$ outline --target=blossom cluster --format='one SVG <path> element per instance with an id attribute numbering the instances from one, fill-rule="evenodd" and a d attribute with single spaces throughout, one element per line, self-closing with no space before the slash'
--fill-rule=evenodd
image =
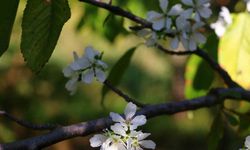
<path id="1" fill-rule="evenodd" d="M 104 71 L 105 71 L 108 66 L 107 65 L 107 64 L 102 61 L 101 62 L 102 55 L 103 54 L 94 49 L 90 46 L 89 46 L 85 48 L 85 52 L 83 56 L 79 57 L 76 52 L 73 52 L 74 60 L 73 62 L 63 69 L 63 73 L 65 77 L 69 77 L 70 79 L 66 84 L 65 86 L 67 90 L 71 92 L 71 94 L 74 94 L 77 88 L 78 81 L 79 82 L 90 83 L 92 82 L 94 77 L 96 77 L 98 81 L 103 82 L 106 80 L 106 76 Z"/>
<path id="2" fill-rule="evenodd" d="M 161 13 L 153 11 L 149 11 L 147 14 L 147 20 L 152 22 L 152 30 L 150 31 L 146 29 L 139 31 L 138 35 L 145 37 L 146 41 L 146 45 L 153 46 L 157 42 L 157 38 L 162 38 L 156 34 L 160 31 L 166 35 L 169 34 L 173 35 L 170 41 L 170 45 L 173 49 L 177 49 L 180 43 L 182 44 L 185 50 L 195 50 L 199 44 L 205 43 L 206 37 L 202 34 L 201 29 L 205 24 L 202 20 L 209 18 L 212 13 L 210 6 L 209 0 L 181 0 L 182 3 L 176 4 L 169 9 L 169 0 L 159 0 L 160 3 Z"/>
<path id="3" fill-rule="evenodd" d="M 144 140 L 151 134 L 149 133 L 144 133 L 141 131 L 136 131 L 137 127 L 144 125 L 147 121 L 145 116 L 143 115 L 136 115 L 136 109 L 137 109 L 136 105 L 130 102 L 131 103 L 128 103 L 125 109 L 124 114 L 126 116 L 122 116 L 116 113 L 110 112 L 110 116 L 115 123 L 115 124 L 110 127 L 110 130 L 106 129 L 104 133 L 105 134 L 97 134 L 93 136 L 90 140 L 90 145 L 93 147 L 101 147 L 100 150 L 143 150 L 143 148 L 150 149 L 155 149 L 156 144 L 151 140 Z"/>

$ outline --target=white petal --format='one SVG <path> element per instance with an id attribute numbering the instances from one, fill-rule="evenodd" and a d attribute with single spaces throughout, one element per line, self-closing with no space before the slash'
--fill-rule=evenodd
<path id="1" fill-rule="evenodd" d="M 108 65 L 104 62 L 100 60 L 97 60 L 97 64 L 103 68 L 104 69 L 108 68 Z"/>
<path id="2" fill-rule="evenodd" d="M 179 41 L 177 35 L 175 38 L 171 39 L 171 46 L 173 49 L 177 49 L 179 44 Z"/>
<path id="3" fill-rule="evenodd" d="M 75 92 L 77 88 L 78 77 L 76 76 L 74 77 L 67 82 L 65 86 L 66 89 L 72 93 L 69 94 L 73 95 Z"/>
<path id="4" fill-rule="evenodd" d="M 70 65 L 73 70 L 75 70 L 75 71 L 84 69 L 90 66 L 91 66 L 91 65 L 87 59 L 83 57 L 84 58 L 80 58 L 75 61 Z"/>
<path id="5" fill-rule="evenodd" d="M 153 11 L 149 11 L 147 14 L 147 20 L 151 22 L 153 22 L 155 19 L 160 18 L 163 16 L 163 15 L 157 12 Z"/>
<path id="6" fill-rule="evenodd" d="M 194 4 L 192 0 L 181 0 L 185 5 L 190 6 L 194 6 Z"/>
<path id="7" fill-rule="evenodd" d="M 245 142 L 246 143 L 244 143 L 247 148 L 250 148 L 250 136 L 247 136 Z"/>
<path id="8" fill-rule="evenodd" d="M 158 31 L 162 29 L 164 27 L 165 21 L 164 23 L 165 19 L 161 18 L 161 19 L 156 20 L 153 22 L 153 26 L 152 26 L 154 30 Z"/>
<path id="9" fill-rule="evenodd" d="M 196 42 L 200 44 L 204 44 L 206 41 L 206 37 L 200 33 L 196 32 L 198 33 L 194 33 L 194 35 L 193 35 L 195 39 Z"/>
<path id="10" fill-rule="evenodd" d="M 139 144 L 143 147 L 149 149 L 155 149 L 156 145 L 152 140 L 142 140 L 144 141 L 140 141 Z"/>
<path id="11" fill-rule="evenodd" d="M 190 8 L 181 12 L 180 16 L 187 19 L 191 17 L 193 13 L 193 8 Z"/>
<path id="12" fill-rule="evenodd" d="M 161 30 L 164 26 L 165 22 L 164 15 L 154 11 L 151 11 L 147 13 L 147 20 L 153 23 L 153 29 L 156 30 Z"/>
<path id="13" fill-rule="evenodd" d="M 116 113 L 110 112 L 110 116 L 113 121 L 116 122 L 125 122 L 125 121 L 122 116 Z"/>
<path id="14" fill-rule="evenodd" d="M 126 136 L 126 132 L 124 128 L 120 123 L 117 123 L 115 124 L 110 127 L 113 132 L 119 135 Z"/>
<path id="15" fill-rule="evenodd" d="M 65 77 L 71 77 L 72 76 L 74 72 L 70 66 L 68 66 L 63 69 L 63 73 Z"/>
<path id="16" fill-rule="evenodd" d="M 98 147 L 102 145 L 107 139 L 107 137 L 101 134 L 97 134 L 95 135 L 91 138 L 90 139 L 90 143 L 91 147 Z"/>
<path id="17" fill-rule="evenodd" d="M 93 49 L 93 47 L 89 46 L 85 48 L 85 53 L 86 57 L 90 60 L 93 60 L 96 55 L 99 55 L 99 52 Z"/>
<path id="18" fill-rule="evenodd" d="M 96 73 L 95 71 L 97 80 L 103 83 L 106 79 L 106 75 L 105 72 L 99 69 L 96 69 Z"/>
<path id="19" fill-rule="evenodd" d="M 200 14 L 203 18 L 209 18 L 211 16 L 212 12 L 210 8 L 204 7 L 200 9 L 198 9 L 198 10 Z"/>
<path id="20" fill-rule="evenodd" d="M 146 124 L 147 119 L 146 118 L 144 115 L 138 115 L 140 116 L 136 116 L 136 117 L 132 119 L 131 124 L 131 130 L 133 130 L 137 128 L 138 126 L 142 126 L 142 125 Z"/>
<path id="21" fill-rule="evenodd" d="M 131 102 L 129 102 L 126 107 L 124 112 L 126 119 L 126 120 L 130 120 L 135 114 L 136 112 L 137 106 Z"/>
<path id="22" fill-rule="evenodd" d="M 94 73 L 93 69 L 89 69 L 85 74 L 82 74 L 82 81 L 88 84 L 91 83 L 94 77 Z"/>
<path id="23" fill-rule="evenodd" d="M 140 37 L 144 37 L 150 34 L 151 32 L 152 31 L 145 29 L 141 29 L 143 30 L 139 30 L 137 33 L 138 36 Z"/>
<path id="24" fill-rule="evenodd" d="M 173 16 L 177 16 L 178 15 L 183 11 L 182 6 L 181 4 L 177 4 L 173 6 L 168 13 L 168 15 Z"/>
<path id="25" fill-rule="evenodd" d="M 197 46 L 195 41 L 194 40 L 190 38 L 189 43 L 189 50 L 192 50 L 190 51 L 195 50 L 196 50 Z"/>
<path id="26" fill-rule="evenodd" d="M 168 4 L 168 0 L 160 0 L 160 7 L 165 14 L 167 11 Z"/>
<path id="27" fill-rule="evenodd" d="M 166 28 L 168 31 L 171 27 L 172 23 L 172 19 L 171 18 L 167 18 L 166 21 Z"/>
<path id="28" fill-rule="evenodd" d="M 200 22 L 201 20 L 199 13 L 195 13 L 194 18 L 194 19 L 196 22 Z"/>
<path id="29" fill-rule="evenodd" d="M 138 137 L 137 137 L 139 141 L 140 141 L 146 138 L 150 135 L 152 134 L 148 133 L 144 133 L 140 132 L 142 133 L 138 134 Z"/>

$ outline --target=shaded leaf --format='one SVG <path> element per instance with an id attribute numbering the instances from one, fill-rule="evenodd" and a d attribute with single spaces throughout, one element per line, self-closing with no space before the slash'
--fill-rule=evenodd
<path id="1" fill-rule="evenodd" d="M 16 15 L 19 2 L 19 0 L 3 0 L 1 1 L 0 2 L 0 57 L 8 48 L 12 29 L 15 18 Z"/>
<path id="2" fill-rule="evenodd" d="M 46 63 L 49 59 L 55 47 L 61 31 L 64 24 L 70 17 L 70 9 L 67 0 L 28 0 L 24 13 L 22 25 L 22 32 L 21 49 L 24 57 L 27 62 L 27 64 L 33 71 L 37 72 L 41 70 L 41 69 Z"/>
<path id="3" fill-rule="evenodd" d="M 231 125 L 235 126 L 239 125 L 239 121 L 238 116 L 232 113 L 225 111 L 224 112 L 225 116 L 227 120 Z"/>
<path id="4" fill-rule="evenodd" d="M 185 78 L 185 96 L 188 98 L 192 98 L 196 97 L 201 96 L 207 93 L 207 92 L 211 86 L 214 80 L 214 72 L 208 64 L 204 60 L 199 57 L 195 55 L 191 55 L 189 59 L 186 67 Z M 206 51 L 210 54 L 210 56 L 217 60 L 217 54 L 218 40 L 215 34 L 213 34 L 208 37 L 207 43 L 204 45 L 202 49 Z"/>
<path id="5" fill-rule="evenodd" d="M 135 50 L 136 50 L 136 47 L 134 47 L 130 49 L 116 62 L 116 63 L 111 70 L 108 77 L 107 76 L 107 80 L 111 82 L 113 86 L 117 86 L 121 80 L 130 63 L 130 62 Z M 109 89 L 105 86 L 103 86 L 102 91 L 102 103 L 103 105 L 105 95 L 108 93 Z"/>
<path id="6" fill-rule="evenodd" d="M 208 137 L 208 150 L 214 150 L 218 149 L 219 144 L 222 138 L 223 138 L 224 130 L 224 124 L 223 119 L 220 112 L 219 112 L 215 118 L 211 126 L 211 127 Z"/>
<path id="7" fill-rule="evenodd" d="M 219 62 L 228 73 L 229 73 L 233 80 L 234 80 L 244 87 L 249 89 L 250 87 L 250 77 L 249 79 L 250 71 L 250 66 L 249 68 L 250 60 L 250 27 L 250 14 L 248 13 L 241 13 L 233 15 L 233 23 L 228 29 L 225 34 L 221 39 L 219 47 Z"/>

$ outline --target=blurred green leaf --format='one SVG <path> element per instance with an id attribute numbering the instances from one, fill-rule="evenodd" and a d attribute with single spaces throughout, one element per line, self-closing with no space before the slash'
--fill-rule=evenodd
<path id="1" fill-rule="evenodd" d="M 130 48 L 116 63 L 111 70 L 109 76 L 108 75 L 107 80 L 111 82 L 113 86 L 117 86 L 122 78 L 130 63 L 132 57 L 137 47 L 132 47 L 134 48 Z M 109 90 L 110 89 L 105 86 L 103 86 L 102 91 L 102 97 L 101 102 L 103 105 L 105 95 L 108 93 Z"/>
<path id="2" fill-rule="evenodd" d="M 16 15 L 19 2 L 19 0 L 3 0 L 1 1 L 0 2 L 0 56 L 8 49 L 11 33 L 15 18 Z"/>
<path id="3" fill-rule="evenodd" d="M 224 124 L 222 116 L 220 112 L 219 112 L 215 118 L 212 124 L 208 137 L 208 150 L 214 150 L 218 149 L 219 144 L 222 138 L 223 138 L 224 130 Z"/>
<path id="4" fill-rule="evenodd" d="M 225 116 L 228 121 L 231 125 L 235 126 L 239 125 L 239 120 L 238 116 L 232 113 L 225 111 L 224 112 Z"/>
<path id="5" fill-rule="evenodd" d="M 192 98 L 204 95 L 208 91 L 212 84 L 214 80 L 214 72 L 211 68 L 204 60 L 199 57 L 195 55 L 191 55 L 189 59 L 186 67 L 185 78 L 185 96 L 188 98 Z M 204 50 L 208 52 L 213 59 L 217 60 L 217 55 L 218 39 L 215 34 L 211 34 L 208 38 L 207 42 L 206 43 L 202 48 Z"/>
<path id="6" fill-rule="evenodd" d="M 22 32 L 21 49 L 24 57 L 27 62 L 27 64 L 33 71 L 37 72 L 41 70 L 41 69 L 46 63 L 49 59 L 55 47 L 61 31 L 64 24 L 70 17 L 70 9 L 67 0 L 28 0 L 24 13 L 22 25 Z"/>
<path id="7" fill-rule="evenodd" d="M 230 75 L 232 78 L 234 80 L 241 85 L 246 88 L 250 88 L 250 81 L 249 77 L 250 71 L 249 67 L 250 61 L 250 27 L 250 14 L 246 12 L 244 13 L 234 14 L 233 17 L 233 23 L 228 29 L 223 37 L 221 38 L 219 48 L 219 62 Z"/>

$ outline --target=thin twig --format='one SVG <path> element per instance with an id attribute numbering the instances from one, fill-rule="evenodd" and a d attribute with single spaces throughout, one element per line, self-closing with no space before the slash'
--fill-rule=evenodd
<path id="1" fill-rule="evenodd" d="M 117 88 L 112 85 L 107 79 L 105 82 L 104 80 L 104 85 L 106 86 L 118 95 L 122 97 L 125 101 L 134 103 L 135 104 L 139 107 L 144 107 L 147 105 L 142 103 L 141 103 L 137 101 L 137 100 L 130 97 Z"/>
<path id="2" fill-rule="evenodd" d="M 52 130 L 58 127 L 59 127 L 59 125 L 45 124 L 34 124 L 24 120 L 19 119 L 10 114 L 5 111 L 0 111 L 0 115 L 4 116 L 9 119 L 24 127 L 35 130 Z"/>
<path id="3" fill-rule="evenodd" d="M 94 0 L 79 0 L 79 1 L 87 3 L 101 8 L 105 9 L 114 14 L 120 16 L 127 18 L 137 23 L 142 25 L 145 28 L 150 28 L 152 27 L 152 23 L 151 23 L 144 19 L 135 15 L 130 12 L 124 10 L 119 7 L 110 5 L 110 4 Z"/>

